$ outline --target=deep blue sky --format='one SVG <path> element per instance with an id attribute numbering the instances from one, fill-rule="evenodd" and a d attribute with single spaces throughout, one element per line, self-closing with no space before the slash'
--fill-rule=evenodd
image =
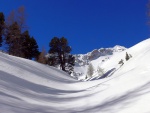
<path id="1" fill-rule="evenodd" d="M 112 47 L 116 45 L 121 45 L 126 47 L 130 47 L 139 42 L 149 37 L 149 30 L 147 24 L 146 26 L 147 20 L 146 12 L 147 10 L 146 5 L 149 0 L 0 0 L 0 12 L 3 12 L 7 16 L 11 10 L 15 10 L 20 6 L 24 5 L 26 9 L 27 17 L 27 24 L 29 27 L 30 36 L 31 35 L 35 37 L 41 50 L 43 46 L 48 50 L 50 50 L 48 46 L 51 39 L 55 36 L 60 37 L 64 36 L 68 39 L 69 43 L 73 50 L 72 53 L 85 53 L 90 51 L 96 49 L 103 47 Z"/>

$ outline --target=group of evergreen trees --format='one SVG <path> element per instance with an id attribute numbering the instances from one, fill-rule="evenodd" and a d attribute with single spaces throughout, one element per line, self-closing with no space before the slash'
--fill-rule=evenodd
<path id="1" fill-rule="evenodd" d="M 39 52 L 37 43 L 34 37 L 31 37 L 28 30 L 24 30 L 23 31 L 25 22 L 24 11 L 24 7 L 19 7 L 17 11 L 12 11 L 8 17 L 6 22 L 3 12 L 0 12 L 0 45 L 1 47 L 4 43 L 6 49 L 5 49 L 7 53 L 11 54 L 12 55 L 29 59 L 36 58 L 38 58 Z"/>
<path id="2" fill-rule="evenodd" d="M 132 59 L 132 55 L 127 53 L 126 51 L 125 59 L 127 62 L 131 57 Z M 124 60 L 122 59 L 121 59 L 118 64 L 120 64 L 121 67 L 124 63 Z"/>
<path id="3" fill-rule="evenodd" d="M 31 37 L 28 30 L 25 30 L 26 26 L 25 23 L 25 17 L 24 6 L 20 7 L 15 11 L 12 11 L 6 20 L 4 15 L 1 11 L 0 14 L 0 48 L 3 44 L 4 45 L 6 49 L 5 50 L 8 54 L 24 58 L 29 59 L 31 59 L 36 58 L 34 59 L 41 63 L 50 65 L 51 66 L 60 67 L 60 69 L 70 74 L 73 72 L 73 67 L 75 64 L 75 58 L 74 56 L 70 54 L 71 50 L 71 48 L 68 44 L 68 43 L 67 39 L 63 37 L 61 38 L 54 37 L 50 42 L 49 45 L 50 48 L 48 57 L 46 57 L 46 52 L 43 48 L 42 52 L 39 52 L 38 47 L 38 45 L 34 37 Z"/>
<path id="4" fill-rule="evenodd" d="M 12 25 L 8 26 L 7 30 L 6 31 L 5 39 L 3 40 L 5 40 L 5 44 L 7 44 L 7 52 L 12 55 L 25 58 L 29 59 L 36 58 L 37 58 L 39 54 L 38 47 L 36 40 L 34 39 L 35 38 L 30 36 L 28 31 L 24 31 L 22 34 L 19 28 L 19 26 L 17 22 L 14 22 Z"/>

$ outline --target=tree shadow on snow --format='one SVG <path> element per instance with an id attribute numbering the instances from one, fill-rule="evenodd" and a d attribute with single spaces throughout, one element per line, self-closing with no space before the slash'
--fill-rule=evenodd
<path id="1" fill-rule="evenodd" d="M 112 68 L 114 69 L 111 69 L 108 71 L 103 75 L 98 79 L 102 79 L 105 78 L 114 74 L 116 70 L 116 68 Z"/>
<path id="2" fill-rule="evenodd" d="M 140 99 L 142 95 L 143 96 L 146 94 L 150 93 L 150 82 L 149 82 L 145 84 L 144 85 L 133 90 L 128 92 L 125 94 L 119 97 L 115 97 L 111 98 L 107 101 L 101 104 L 94 107 L 85 108 L 85 110 L 78 111 L 78 113 L 92 113 L 96 112 L 103 113 L 116 113 L 120 110 L 126 109 L 126 108 L 131 106 L 134 105 L 134 102 L 138 101 L 139 97 Z M 150 110 L 149 111 L 150 113 Z"/>

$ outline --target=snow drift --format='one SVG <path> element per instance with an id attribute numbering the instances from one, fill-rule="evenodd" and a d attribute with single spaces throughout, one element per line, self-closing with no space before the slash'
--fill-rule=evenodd
<path id="1" fill-rule="evenodd" d="M 101 79 L 95 78 L 91 81 L 84 82 L 80 82 L 71 77 L 65 73 L 55 68 L 47 66 L 28 60 L 11 56 L 6 54 L 0 53 L 0 112 L 3 113 L 57 113 L 61 112 L 62 113 L 150 113 L 149 103 L 150 101 L 150 38 L 122 52 L 117 53 L 108 60 L 101 65 L 105 70 L 107 72 L 113 70 L 113 73 L 109 74 L 106 78 Z M 125 56 L 126 52 L 131 54 L 132 58 L 127 61 L 125 60 Z M 122 58 L 124 61 L 124 65 L 120 66 L 118 63 Z"/>

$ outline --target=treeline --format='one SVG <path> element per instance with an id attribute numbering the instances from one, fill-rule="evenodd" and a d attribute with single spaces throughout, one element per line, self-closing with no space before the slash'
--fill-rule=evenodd
<path id="1" fill-rule="evenodd" d="M 68 44 L 68 43 L 67 39 L 63 37 L 61 38 L 54 37 L 50 42 L 49 45 L 50 49 L 47 55 L 45 48 L 44 50 L 44 47 L 40 53 L 39 49 L 38 44 L 33 36 L 30 36 L 28 29 L 27 31 L 28 26 L 27 26 L 25 21 L 26 19 L 25 12 L 25 8 L 22 6 L 15 11 L 12 11 L 6 19 L 3 13 L 4 12 L 0 12 L 0 47 L 4 46 L 6 52 L 11 55 L 20 57 L 28 59 L 34 59 L 39 62 L 45 64 L 47 64 L 51 66 L 54 66 L 70 74 L 73 72 L 73 68 L 75 61 L 75 60 L 74 56 L 70 54 L 71 50 L 71 48 Z"/>

